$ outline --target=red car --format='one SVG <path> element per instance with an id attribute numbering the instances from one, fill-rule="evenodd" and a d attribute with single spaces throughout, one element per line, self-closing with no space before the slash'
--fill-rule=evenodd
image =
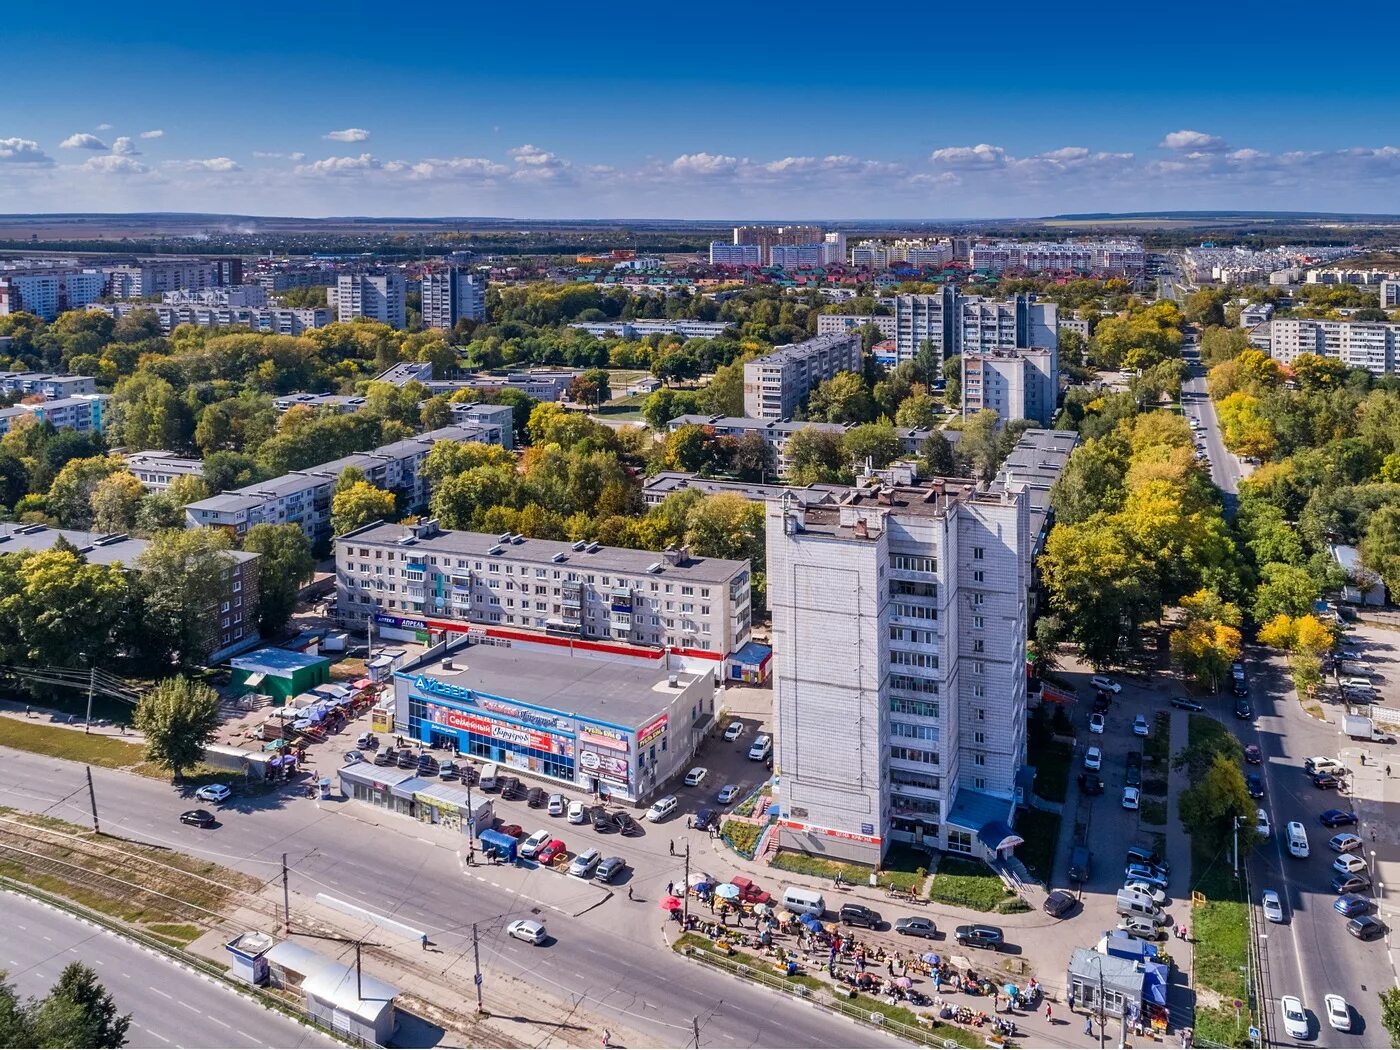
<path id="1" fill-rule="evenodd" d="M 498 826 L 495 830 L 502 834 L 518 839 L 523 835 L 523 828 L 517 824 L 503 824 Z"/>
<path id="2" fill-rule="evenodd" d="M 740 891 L 740 900 L 754 904 L 771 902 L 771 896 L 748 878 L 741 876 L 731 879 L 731 884 L 737 887 Z"/>
<path id="3" fill-rule="evenodd" d="M 536 854 L 537 861 L 544 865 L 550 865 L 567 850 L 564 841 L 557 839 L 552 840 Z"/>

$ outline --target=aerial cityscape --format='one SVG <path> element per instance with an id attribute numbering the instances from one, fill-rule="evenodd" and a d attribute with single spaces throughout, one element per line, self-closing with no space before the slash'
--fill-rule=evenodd
<path id="1" fill-rule="evenodd" d="M 0 1045 L 18 1047 L 1400 1047 L 1400 972 L 1390 946 L 1400 872 L 1400 527 L 1400 163 L 1393 78 L 1383 60 L 1308 80 L 1258 63 L 1307 31 L 1313 63 L 1358 51 L 1360 24 L 1284 8 L 854 10 L 827 4 L 747 10 L 296 6 L 245 26 L 230 9 L 122 8 L 7 9 L 9 105 L 0 128 Z"/>

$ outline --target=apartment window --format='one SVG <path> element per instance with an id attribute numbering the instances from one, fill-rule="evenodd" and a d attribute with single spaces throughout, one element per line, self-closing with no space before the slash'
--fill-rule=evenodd
<path id="1" fill-rule="evenodd" d="M 972 618 L 972 625 L 974 630 L 981 630 L 985 627 L 984 618 L 980 615 L 974 615 Z"/>
<path id="2" fill-rule="evenodd" d="M 976 719 L 979 721 L 985 721 L 985 709 L 979 707 L 975 709 Z"/>
<path id="3" fill-rule="evenodd" d="M 978 570 L 974 570 L 973 575 L 974 582 L 980 583 L 984 582 L 984 571 L 979 569 Z"/>
<path id="4" fill-rule="evenodd" d="M 985 551 L 983 547 L 973 547 L 973 560 L 984 560 Z"/>
<path id="5" fill-rule="evenodd" d="M 972 671 L 976 674 L 981 674 L 985 673 L 985 664 L 981 661 L 973 661 L 972 666 Z"/>
<path id="6" fill-rule="evenodd" d="M 981 698 L 985 697 L 985 686 L 979 683 L 980 684 L 974 684 L 973 689 L 973 696 L 977 698 Z"/>
<path id="7" fill-rule="evenodd" d="M 976 653 L 982 653 L 984 650 L 984 640 L 979 638 L 973 641 L 973 651 Z"/>
<path id="8" fill-rule="evenodd" d="M 893 566 L 896 570 L 932 573 L 937 572 L 937 563 L 935 558 L 931 557 L 897 554 L 892 558 Z"/>
<path id="9" fill-rule="evenodd" d="M 986 756 L 982 753 L 978 752 L 973 754 L 973 759 L 974 765 L 980 767 L 985 766 L 986 762 L 985 763 Z"/>
<path id="10" fill-rule="evenodd" d="M 694 592 L 694 588 L 691 586 L 682 586 L 681 591 L 682 596 L 693 596 Z"/>
<path id="11" fill-rule="evenodd" d="M 978 731 L 973 733 L 974 743 L 979 744 L 985 744 L 985 733 Z"/>

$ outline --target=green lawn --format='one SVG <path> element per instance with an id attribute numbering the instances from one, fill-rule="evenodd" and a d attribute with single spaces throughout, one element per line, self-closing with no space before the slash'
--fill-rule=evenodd
<path id="1" fill-rule="evenodd" d="M 0 721 L 0 745 L 62 759 L 109 768 L 122 768 L 133 767 L 142 762 L 143 750 L 141 746 L 104 735 L 95 735 L 50 725 L 43 721 L 2 717 Z"/>
<path id="2" fill-rule="evenodd" d="M 725 820 L 721 827 L 721 835 L 740 853 L 751 858 L 758 840 L 762 832 L 762 827 L 745 821 L 731 820 Z"/>
<path id="3" fill-rule="evenodd" d="M 1192 841 L 1192 888 L 1205 896 L 1207 904 L 1191 910 L 1190 929 L 1194 942 L 1195 980 L 1198 987 L 1214 993 L 1228 1003 L 1237 998 L 1248 1002 L 1248 988 L 1244 970 L 1247 965 L 1249 930 L 1247 907 L 1241 884 L 1234 878 L 1229 858 L 1224 848 L 1216 854 L 1195 835 Z M 1234 1010 L 1228 1007 L 1220 1010 L 1197 1010 L 1196 1029 L 1198 1037 L 1224 1045 L 1247 1045 L 1240 1041 L 1252 1021 L 1248 1007 L 1242 1010 L 1238 1030 Z M 1192 717 L 1192 738 L 1200 731 L 1206 739 L 1215 735 L 1209 730 L 1198 730 Z"/>
<path id="4" fill-rule="evenodd" d="M 987 912 L 994 911 L 1009 896 L 1000 878 L 985 864 L 956 857 L 943 857 L 930 887 L 929 899 L 934 902 Z"/>
<path id="5" fill-rule="evenodd" d="M 867 865 L 830 860 L 786 850 L 780 850 L 772 858 L 770 866 L 784 870 L 833 880 L 838 873 L 849 883 L 865 885 L 873 868 Z"/>
<path id="6" fill-rule="evenodd" d="M 1155 826 L 1165 826 L 1168 818 L 1168 808 L 1166 799 L 1144 796 L 1140 802 L 1140 819 L 1143 824 Z"/>
<path id="7" fill-rule="evenodd" d="M 1055 731 L 1067 732 L 1073 730 L 1063 717 L 1061 709 L 1057 708 L 1055 717 L 1050 714 L 1046 705 L 1042 705 L 1028 723 L 1027 762 L 1036 769 L 1034 789 L 1036 794 L 1049 801 L 1061 802 L 1065 800 L 1073 764 L 1072 750 L 1069 745 L 1054 739 Z"/>

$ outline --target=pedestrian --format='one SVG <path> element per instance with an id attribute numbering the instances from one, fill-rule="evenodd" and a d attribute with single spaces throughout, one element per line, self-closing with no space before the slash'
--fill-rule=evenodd
<path id="1" fill-rule="evenodd" d="M 1045 1014 L 1045 1018 L 1047 1022 L 1050 1022 L 1052 1018 L 1052 1009 L 1051 1004 L 1047 1003 Z"/>
<path id="2" fill-rule="evenodd" d="M 686 821 L 686 826 L 688 830 L 693 828 L 693 824 L 692 817 L 687 814 Z"/>
<path id="3" fill-rule="evenodd" d="M 426 951 L 428 947 L 428 937 L 426 933 L 421 934 L 421 946 L 424 951 Z"/>
<path id="4" fill-rule="evenodd" d="M 31 717 L 31 705 L 27 704 L 25 708 L 26 719 L 27 718 Z"/>
<path id="5" fill-rule="evenodd" d="M 1073 991 L 1071 990 L 1067 996 L 1068 1007 L 1071 1012 L 1074 1010 L 1075 998 Z"/>
<path id="6" fill-rule="evenodd" d="M 893 958 L 892 957 L 887 960 L 888 975 L 892 977 L 895 975 L 894 964 Z"/>
<path id="7" fill-rule="evenodd" d="M 1388 763 L 1385 768 L 1385 773 L 1388 778 L 1391 774 L 1391 768 Z"/>
<path id="8" fill-rule="evenodd" d="M 610 1047 L 611 1041 L 611 1034 L 609 1029 L 603 1029 L 601 1046 L 606 1049 L 606 1048 Z"/>
<path id="9" fill-rule="evenodd" d="M 670 856 L 675 857 L 675 852 L 674 839 L 669 840 L 669 852 Z"/>
<path id="10" fill-rule="evenodd" d="M 1092 1036 L 1092 1020 L 1090 1015 L 1086 1015 L 1084 1034 Z"/>
<path id="11" fill-rule="evenodd" d="M 627 894 L 629 902 L 635 899 L 632 887 L 629 885 L 627 888 Z"/>

